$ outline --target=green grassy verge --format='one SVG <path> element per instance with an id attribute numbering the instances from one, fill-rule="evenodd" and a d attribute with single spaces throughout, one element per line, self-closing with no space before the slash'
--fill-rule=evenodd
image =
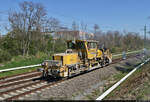
<path id="1" fill-rule="evenodd" d="M 11 71 L 5 72 L 1 72 L 0 74 L 0 78 L 8 76 L 11 76 L 24 73 L 29 72 L 31 72 L 36 70 L 38 70 L 36 69 L 40 67 L 35 67 L 33 68 L 23 69 Z"/>
<path id="2" fill-rule="evenodd" d="M 150 73 L 149 75 L 150 71 L 149 70 L 150 66 L 149 68 L 150 63 L 145 64 L 143 67 L 142 67 L 139 69 L 134 73 L 126 80 L 112 92 L 104 99 L 129 99 L 129 100 L 131 99 L 146 100 L 150 99 L 149 97 L 150 95 L 150 75 L 149 77 Z M 118 78 L 116 74 L 117 79 L 121 79 L 119 77 Z M 117 93 L 117 97 L 116 95 Z"/>
<path id="3" fill-rule="evenodd" d="M 114 59 L 122 58 L 122 55 L 118 56 L 115 56 L 111 58 Z M 126 55 L 127 57 L 131 55 L 134 55 L 140 52 L 135 52 L 137 53 L 131 53 Z M 120 54 L 121 54 L 121 53 L 120 52 Z"/>
<path id="4" fill-rule="evenodd" d="M 15 59 L 9 62 L 5 63 L 4 62 L 4 66 L 2 66 L 1 65 L 0 70 L 10 68 L 16 67 L 25 66 L 37 64 L 43 63 L 42 62 L 47 59 L 52 59 L 49 57 L 50 58 L 46 57 L 39 58 L 33 57 L 15 57 L 17 58 L 13 58 Z"/>
<path id="5" fill-rule="evenodd" d="M 12 61 L 5 63 L 4 62 L 4 66 L 2 66 L 1 65 L 0 70 L 5 69 L 16 67 L 25 66 L 37 64 L 43 63 L 42 62 L 47 59 L 52 59 L 50 57 L 46 56 L 39 57 L 35 56 L 26 57 L 20 56 L 18 56 L 14 58 L 13 57 Z M 40 67 L 32 67 L 34 68 L 21 69 L 12 71 L 2 72 L 0 74 L 0 79 L 2 77 L 11 76 L 23 73 L 30 72 L 36 70 L 38 70 L 36 69 Z"/>

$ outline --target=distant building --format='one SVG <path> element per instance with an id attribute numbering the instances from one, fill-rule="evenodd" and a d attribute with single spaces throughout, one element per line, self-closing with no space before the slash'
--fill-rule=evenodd
<path id="1" fill-rule="evenodd" d="M 44 29 L 43 30 L 41 33 L 43 35 L 51 36 L 55 37 L 56 30 L 57 31 L 68 31 L 68 28 L 66 27 L 59 27 L 57 28 L 53 29 L 55 28 L 48 29 L 50 28 Z"/>
<path id="2" fill-rule="evenodd" d="M 89 33 L 80 31 L 76 30 L 78 31 L 67 31 L 63 30 L 65 31 L 59 31 L 55 32 L 55 37 L 58 38 L 64 39 L 67 40 L 80 39 L 89 39 L 94 37 L 94 34 L 93 33 Z"/>
<path id="3" fill-rule="evenodd" d="M 53 36 L 54 36 L 55 32 L 53 31 L 49 32 L 42 32 L 41 31 L 42 35 Z"/>

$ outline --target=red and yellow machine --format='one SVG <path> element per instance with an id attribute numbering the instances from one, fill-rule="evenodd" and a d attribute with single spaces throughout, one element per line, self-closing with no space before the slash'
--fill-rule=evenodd
<path id="1" fill-rule="evenodd" d="M 43 76 L 45 77 L 49 75 L 53 76 L 54 77 L 69 77 L 76 74 L 81 73 L 81 72 L 91 70 L 93 67 L 98 66 L 102 66 L 102 67 L 112 62 L 112 55 L 109 51 L 109 49 L 98 49 L 97 41 L 91 40 L 71 40 L 67 41 L 67 48 L 68 48 L 65 53 L 61 53 L 55 54 L 53 56 L 53 60 L 45 60 L 42 64 L 42 66 L 43 68 L 39 70 L 43 72 Z"/>

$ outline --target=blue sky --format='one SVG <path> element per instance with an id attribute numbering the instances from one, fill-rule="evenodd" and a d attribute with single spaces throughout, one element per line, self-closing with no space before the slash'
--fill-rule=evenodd
<path id="1" fill-rule="evenodd" d="M 121 31 L 125 30 L 133 32 L 140 32 L 142 35 L 143 31 L 142 30 L 144 25 L 147 24 L 147 29 L 150 29 L 150 19 L 147 18 L 150 16 L 150 0 L 26 0 L 28 1 L 39 2 L 43 4 L 45 6 L 49 16 L 55 17 L 59 19 L 63 25 L 65 25 L 69 26 L 73 23 L 71 22 L 74 21 L 78 23 L 82 22 L 88 25 L 88 29 L 92 31 L 94 23 L 99 25 L 101 30 L 104 31 L 113 30 L 117 30 Z M 1 0 L 0 5 L 0 12 L 4 12 L 0 14 L 0 20 L 3 22 L 0 24 L 5 24 L 7 20 L 7 15 L 4 13 L 7 12 L 11 7 L 11 9 L 18 10 L 18 3 L 22 2 L 24 0 Z"/>

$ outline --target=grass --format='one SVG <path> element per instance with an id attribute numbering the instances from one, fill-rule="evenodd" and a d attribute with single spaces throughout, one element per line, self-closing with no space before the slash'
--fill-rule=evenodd
<path id="1" fill-rule="evenodd" d="M 117 81 L 124 77 L 127 73 L 120 73 L 116 74 L 113 76 L 116 81 L 117 79 Z"/>
<path id="2" fill-rule="evenodd" d="M 87 95 L 86 98 L 90 100 L 94 100 L 93 96 L 89 95 Z"/>
<path id="3" fill-rule="evenodd" d="M 114 55 L 118 54 L 122 54 L 122 51 L 118 51 L 118 52 L 111 53 Z M 129 50 L 125 52 L 131 52 L 136 50 Z"/>
<path id="4" fill-rule="evenodd" d="M 35 67 L 33 68 L 23 69 L 11 71 L 5 72 L 1 72 L 0 77 L 1 78 L 2 77 L 11 76 L 19 74 L 33 71 L 37 69 L 39 67 Z"/>
<path id="5" fill-rule="evenodd" d="M 143 73 L 148 73 L 148 71 L 147 71 L 149 67 L 148 67 L 150 64 L 147 64 L 143 66 L 143 67 L 139 69 L 124 82 L 112 92 L 104 99 L 109 99 L 113 98 L 113 100 L 116 96 L 115 95 L 122 91 L 123 93 L 124 87 L 127 87 L 128 85 L 129 88 L 126 94 L 134 96 L 137 100 L 142 100 L 140 99 L 144 100 L 142 99 L 146 100 L 150 99 L 149 97 L 150 93 L 150 80 L 149 78 L 147 82 L 145 79 L 142 81 L 141 79 L 141 82 L 137 83 L 138 84 L 133 86 L 137 86 L 136 87 L 132 89 L 130 88 L 133 83 L 134 85 L 134 82 L 133 81 L 137 79 L 138 78 L 139 78 L 138 76 L 142 77 L 139 75 L 145 74 Z M 115 75 L 115 78 L 118 79 L 119 79 L 120 76 L 119 75 Z M 145 77 L 141 78 L 143 79 Z M 146 77 L 148 77 L 147 75 Z"/>
<path id="6" fill-rule="evenodd" d="M 138 93 L 140 94 L 136 97 L 137 99 L 148 100 L 150 99 L 149 96 L 150 98 L 150 78 L 149 80 L 143 83 L 143 85 L 142 89 L 140 89 Z"/>
<path id="7" fill-rule="evenodd" d="M 118 56 L 115 56 L 111 58 L 113 59 L 117 59 L 122 57 L 122 55 Z M 131 53 L 126 55 L 126 57 L 127 57 L 134 54 L 138 53 L 140 52 L 135 52 L 137 53 Z M 123 53 L 118 53 L 118 54 L 122 54 Z M 116 54 L 112 54 L 112 55 L 116 55 Z M 131 52 L 130 50 L 129 52 Z"/>
<path id="8" fill-rule="evenodd" d="M 13 59 L 12 60 L 12 61 L 5 63 L 4 62 L 4 66 L 2 66 L 1 65 L 0 70 L 3 69 L 11 68 L 15 67 L 26 66 L 30 65 L 39 64 L 43 62 L 44 60 L 49 59 L 51 58 L 45 57 L 40 58 L 32 57 L 26 57 L 18 56 Z"/>
<path id="9" fill-rule="evenodd" d="M 119 73 L 114 75 L 113 74 L 114 80 L 119 81 L 120 80 L 130 72 L 126 72 L 122 73 L 123 72 Z M 109 96 L 113 97 L 117 94 L 114 93 L 115 90 L 120 91 L 121 90 L 121 86 L 118 86 L 116 89 L 107 96 L 106 97 L 105 99 L 107 99 L 107 97 L 111 97 Z M 128 67 L 130 66 L 126 67 L 127 69 L 135 67 L 133 66 Z M 141 69 L 137 70 L 134 74 L 142 71 L 139 70 Z M 137 66 L 141 63 L 137 63 L 136 66 Z M 128 79 L 127 78 L 127 80 L 128 80 Z"/>
<path id="10" fill-rule="evenodd" d="M 43 62 L 43 61 L 47 59 L 51 59 L 51 58 L 45 55 L 41 57 L 35 56 L 29 56 L 31 57 L 27 56 L 23 57 L 24 56 L 19 56 L 15 57 L 9 62 L 4 63 L 3 62 L 4 66 L 2 66 L 1 65 L 0 70 L 5 69 L 17 67 L 30 65 L 39 64 Z M 15 75 L 27 72 L 30 72 L 35 70 L 40 67 L 34 67 L 32 68 L 22 69 L 11 71 L 6 72 L 2 72 L 0 73 L 0 77 L 3 77 Z"/>

